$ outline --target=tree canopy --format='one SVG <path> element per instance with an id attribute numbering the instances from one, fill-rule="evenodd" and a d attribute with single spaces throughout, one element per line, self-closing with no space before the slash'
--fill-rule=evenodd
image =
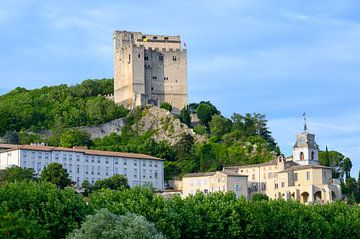
<path id="1" fill-rule="evenodd" d="M 100 209 L 93 215 L 88 216 L 84 223 L 82 224 L 81 228 L 77 230 L 66 238 L 71 239 L 100 239 L 98 238 L 107 239 L 137 239 L 141 238 L 146 239 L 160 239 L 164 238 L 162 234 L 157 231 L 153 223 L 149 223 L 144 217 L 128 213 L 129 214 L 123 215 L 117 215 L 113 214 L 106 209 Z"/>
<path id="2" fill-rule="evenodd" d="M 116 105 L 111 101 L 100 95 L 112 94 L 113 90 L 113 79 L 104 79 L 100 80 L 86 80 L 80 84 L 68 87 L 67 85 L 51 86 L 33 90 L 29 90 L 19 87 L 8 93 L 0 96 L 0 136 L 8 132 L 30 129 L 34 131 L 45 129 L 60 128 L 58 127 L 67 128 L 86 125 L 95 125 L 125 116 L 128 112 L 124 107 Z"/>
<path id="3" fill-rule="evenodd" d="M 41 181 L 52 183 L 58 187 L 62 189 L 68 186 L 71 186 L 72 184 L 71 180 L 67 171 L 62 166 L 60 163 L 51 163 L 47 166 L 45 166 L 41 173 L 40 178 Z"/>
<path id="4" fill-rule="evenodd" d="M 33 169 L 29 168 L 22 168 L 17 166 L 13 166 L 0 171 L 0 182 L 2 183 L 6 182 L 25 181 L 35 180 L 35 173 Z"/>

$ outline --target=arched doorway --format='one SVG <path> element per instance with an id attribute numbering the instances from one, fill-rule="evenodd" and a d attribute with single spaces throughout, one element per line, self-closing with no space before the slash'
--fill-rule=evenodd
<path id="1" fill-rule="evenodd" d="M 314 201 L 321 201 L 322 199 L 322 195 L 321 191 L 317 191 L 314 195 Z"/>
<path id="2" fill-rule="evenodd" d="M 309 198 L 309 193 L 307 192 L 303 192 L 301 195 L 301 202 L 303 203 L 307 203 Z"/>
<path id="3" fill-rule="evenodd" d="M 302 151 L 300 154 L 300 160 L 304 160 L 304 153 Z"/>
<path id="4" fill-rule="evenodd" d="M 336 196 L 335 192 L 333 191 L 331 191 L 331 200 L 334 201 L 337 199 Z"/>

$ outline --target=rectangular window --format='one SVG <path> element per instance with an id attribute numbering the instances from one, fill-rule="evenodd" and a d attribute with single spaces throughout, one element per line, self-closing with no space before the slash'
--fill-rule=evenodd
<path id="1" fill-rule="evenodd" d="M 298 173 L 295 173 L 294 176 L 294 181 L 298 181 Z"/>
<path id="2" fill-rule="evenodd" d="M 281 182 L 282 189 L 283 188 L 285 187 L 285 182 Z"/>
<path id="3" fill-rule="evenodd" d="M 77 172 L 79 175 L 80 171 L 80 167 L 81 166 L 77 165 Z"/>
<path id="4" fill-rule="evenodd" d="M 155 171 L 154 178 L 157 179 L 158 177 L 158 173 L 159 172 Z"/>
<path id="5" fill-rule="evenodd" d="M 137 166 L 137 160 L 134 160 L 134 166 Z"/>
<path id="6" fill-rule="evenodd" d="M 163 55 L 159 55 L 159 61 L 163 61 Z"/>
<path id="7" fill-rule="evenodd" d="M 134 169 L 134 178 L 137 178 L 137 169 Z"/>
<path id="8" fill-rule="evenodd" d="M 145 55 L 144 57 L 144 61 L 145 59 L 146 61 L 150 59 L 149 58 L 148 55 Z"/>
<path id="9" fill-rule="evenodd" d="M 129 54 L 128 57 L 128 62 L 130 65 L 131 59 L 131 54 Z"/>
<path id="10" fill-rule="evenodd" d="M 275 189 L 278 189 L 278 183 L 275 183 Z"/>
<path id="11" fill-rule="evenodd" d="M 306 172 L 306 180 L 310 180 L 310 172 Z"/>
<path id="12" fill-rule="evenodd" d="M 124 159 L 124 165 L 127 165 L 127 161 L 128 160 Z"/>
<path id="13" fill-rule="evenodd" d="M 146 178 L 146 171 L 147 170 L 143 169 L 143 178 Z"/>
<path id="14" fill-rule="evenodd" d="M 173 56 L 173 61 L 176 61 L 176 56 Z"/>

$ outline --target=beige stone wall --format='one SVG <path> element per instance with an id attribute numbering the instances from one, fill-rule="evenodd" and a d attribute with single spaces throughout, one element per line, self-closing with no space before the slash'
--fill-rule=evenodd
<path id="1" fill-rule="evenodd" d="M 185 49 L 181 49 L 180 36 L 147 35 L 137 32 L 114 32 L 114 99 L 115 103 L 123 104 L 128 107 L 132 107 L 141 104 L 146 104 L 149 102 L 157 102 L 158 107 L 163 101 L 172 104 L 175 110 L 179 110 L 185 106 L 188 102 L 187 83 L 187 54 Z M 146 37 L 146 42 L 143 37 Z"/>

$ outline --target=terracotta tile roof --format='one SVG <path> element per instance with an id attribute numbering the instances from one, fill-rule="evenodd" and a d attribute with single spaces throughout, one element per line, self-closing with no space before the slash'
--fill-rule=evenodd
<path id="1" fill-rule="evenodd" d="M 277 160 L 276 159 L 266 162 L 257 164 L 243 165 L 235 166 L 225 167 L 226 169 L 230 169 L 245 168 L 253 167 L 268 166 L 275 165 L 277 164 Z"/>
<path id="2" fill-rule="evenodd" d="M 10 144 L 0 144 L 0 149 L 8 149 L 17 147 L 20 145 Z"/>
<path id="3" fill-rule="evenodd" d="M 330 167 L 319 165 L 300 165 L 296 164 L 296 166 L 293 166 L 286 169 L 280 172 L 283 172 L 296 171 L 309 169 L 316 168 L 331 169 Z"/>
<path id="4" fill-rule="evenodd" d="M 204 173 L 190 173 L 183 175 L 183 178 L 192 177 L 201 177 L 212 176 L 216 174 L 216 172 L 206 172 Z"/>
<path id="5" fill-rule="evenodd" d="M 149 160 L 158 160 L 162 161 L 165 159 L 162 159 L 148 155 L 135 153 L 131 153 L 119 152 L 109 151 L 93 150 L 75 147 L 76 148 L 55 147 L 50 146 L 34 145 L 16 145 L 16 147 L 10 148 L 5 151 L 11 151 L 20 149 L 29 150 L 45 151 L 49 152 L 54 151 L 61 151 L 74 152 L 81 153 L 89 155 L 96 155 L 114 157 L 135 158 Z"/>

